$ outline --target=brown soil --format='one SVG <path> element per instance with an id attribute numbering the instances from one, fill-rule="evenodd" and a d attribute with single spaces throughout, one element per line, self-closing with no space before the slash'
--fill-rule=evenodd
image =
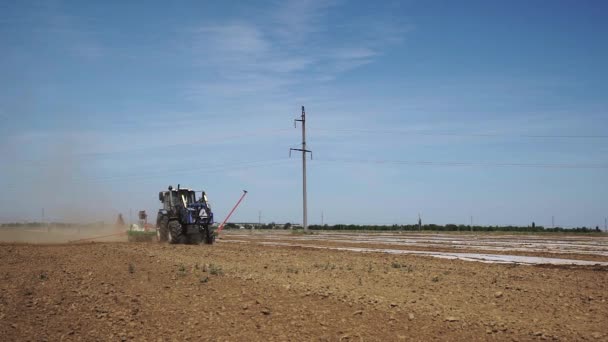
<path id="1" fill-rule="evenodd" d="M 330 340 L 381 341 L 404 340 L 426 341 L 431 340 L 467 341 L 478 340 L 606 340 L 608 336 L 608 269 L 604 267 L 550 267 L 489 264 L 406 255 L 401 256 L 229 243 L 221 242 L 211 246 L 168 245 L 153 243 L 91 243 L 50 245 L 0 244 L 0 336 L 6 341 L 45 340 L 49 341 L 70 340 L 228 340 L 241 341 Z"/>

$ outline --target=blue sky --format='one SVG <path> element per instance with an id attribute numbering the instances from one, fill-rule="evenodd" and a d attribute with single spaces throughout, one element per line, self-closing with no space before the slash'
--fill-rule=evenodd
<path id="1" fill-rule="evenodd" d="M 156 216 L 158 192 L 170 184 L 208 190 L 217 217 L 223 218 L 245 188 L 250 192 L 233 220 L 256 221 L 261 210 L 263 221 L 301 222 L 301 178 L 299 158 L 288 159 L 289 147 L 298 147 L 301 131 L 292 127 L 302 104 L 307 108 L 308 147 L 315 152 L 309 164 L 309 223 L 319 223 L 323 211 L 326 223 L 413 223 L 420 212 L 427 223 L 468 223 L 472 215 L 476 224 L 550 224 L 552 215 L 561 226 L 602 225 L 607 214 L 608 132 L 607 5 L 602 1 L 342 1 L 302 0 L 297 1 L 145 3 L 58 1 L 37 2 L 19 1 L 0 3 L 0 187 L 0 221 L 37 220 L 43 207 L 49 220 L 113 220 L 116 214 L 144 209 Z"/>

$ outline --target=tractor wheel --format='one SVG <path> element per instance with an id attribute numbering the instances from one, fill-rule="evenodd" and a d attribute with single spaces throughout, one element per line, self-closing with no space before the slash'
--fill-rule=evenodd
<path id="1" fill-rule="evenodd" d="M 213 244 L 215 240 L 215 236 L 211 230 L 210 226 L 205 229 L 205 244 Z"/>
<path id="2" fill-rule="evenodd" d="M 169 243 L 174 244 L 183 244 L 186 242 L 186 238 L 183 232 L 181 224 L 177 221 L 173 220 L 168 223 L 168 239 Z"/>
<path id="3" fill-rule="evenodd" d="M 169 239 L 168 217 L 163 217 L 160 221 L 159 228 L 159 241 L 162 242 L 167 242 Z"/>

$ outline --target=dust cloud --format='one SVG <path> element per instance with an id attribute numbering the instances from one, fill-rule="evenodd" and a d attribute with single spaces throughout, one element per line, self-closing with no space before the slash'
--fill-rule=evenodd
<path id="1" fill-rule="evenodd" d="M 126 202 L 124 194 L 113 193 L 107 182 L 99 181 L 111 177 L 107 170 L 107 160 L 102 155 L 93 153 L 95 141 L 86 140 L 82 134 L 43 134 L 32 137 L 27 145 L 15 144 L 12 149 L 21 148 L 22 155 L 12 166 L 12 171 L 7 174 L 5 180 L 11 186 L 4 190 L 4 203 L 12 203 L 0 209 L 0 216 L 3 220 L 0 230 L 0 242 L 50 243 L 63 243 L 92 237 L 113 235 L 93 241 L 126 241 L 126 236 L 116 234 L 125 232 L 126 226 L 116 228 L 115 223 L 119 213 L 128 214 L 118 201 Z M 14 221 L 20 224 L 11 225 Z"/>
<path id="2" fill-rule="evenodd" d="M 29 243 L 42 244 L 65 243 L 107 242 L 120 242 L 127 241 L 126 231 L 124 227 L 118 227 L 111 225 L 106 226 L 85 226 L 63 227 L 50 226 L 44 227 L 14 227 L 9 226 L 0 228 L 0 242 L 13 243 Z"/>

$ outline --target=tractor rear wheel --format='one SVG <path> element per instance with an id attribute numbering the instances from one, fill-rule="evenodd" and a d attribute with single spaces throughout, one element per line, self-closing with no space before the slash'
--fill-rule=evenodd
<path id="1" fill-rule="evenodd" d="M 186 241 L 186 236 L 183 234 L 183 230 L 181 225 L 178 221 L 174 220 L 168 223 L 168 237 L 169 243 L 174 244 L 184 244 Z"/>
<path id="2" fill-rule="evenodd" d="M 168 221 L 169 221 L 167 217 L 163 217 L 160 221 L 159 228 L 159 241 L 162 242 L 167 242 L 169 239 L 169 234 Z"/>
<path id="3" fill-rule="evenodd" d="M 215 240 L 215 235 L 211 232 L 211 228 L 209 227 L 208 226 L 205 230 L 205 244 L 213 244 Z"/>

